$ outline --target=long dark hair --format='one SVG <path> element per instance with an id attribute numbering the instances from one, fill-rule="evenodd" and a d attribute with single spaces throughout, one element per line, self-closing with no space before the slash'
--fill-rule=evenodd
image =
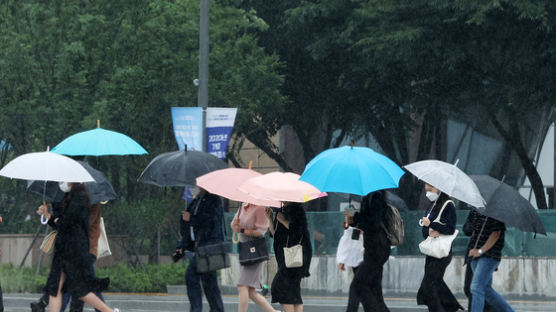
<path id="1" fill-rule="evenodd" d="M 74 194 L 81 192 L 85 195 L 87 199 L 88 205 L 90 204 L 90 198 L 88 194 L 87 189 L 84 183 L 72 183 L 71 189 L 64 198 L 62 207 L 66 207 L 69 202 Z"/>

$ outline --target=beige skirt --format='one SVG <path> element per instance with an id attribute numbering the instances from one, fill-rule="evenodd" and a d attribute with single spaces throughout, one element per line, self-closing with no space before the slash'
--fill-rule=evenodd
<path id="1" fill-rule="evenodd" d="M 265 261 L 260 262 L 255 264 L 247 265 L 240 265 L 240 275 L 239 280 L 237 284 L 239 286 L 246 286 L 254 288 L 261 288 L 261 272 Z"/>

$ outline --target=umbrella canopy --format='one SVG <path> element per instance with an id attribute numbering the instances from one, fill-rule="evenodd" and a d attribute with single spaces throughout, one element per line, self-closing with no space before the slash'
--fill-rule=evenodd
<path id="1" fill-rule="evenodd" d="M 76 161 L 68 157 L 47 151 L 48 152 L 41 152 L 29 153 L 21 155 L 11 161 L 0 170 L 0 175 L 5 177 L 28 180 L 34 180 L 81 183 L 82 182 L 91 182 L 95 180 L 88 171 L 80 164 Z"/>
<path id="2" fill-rule="evenodd" d="M 321 191 L 347 193 L 361 195 L 363 196 L 373 191 L 390 188 L 397 188 L 400 179 L 405 172 L 389 158 L 366 147 L 360 147 L 344 146 L 344 147 L 329 149 L 322 152 L 308 163 L 300 179 L 314 186 Z"/>
<path id="3" fill-rule="evenodd" d="M 159 155 L 152 160 L 143 171 L 137 181 L 152 184 L 163 187 L 168 186 L 196 186 L 196 178 L 213 171 L 226 168 L 228 166 L 222 160 L 211 154 L 199 151 L 192 151 L 182 150 L 178 151 L 164 153 Z"/>
<path id="4" fill-rule="evenodd" d="M 485 201 L 477 187 L 471 178 L 455 165 L 437 160 L 425 160 L 412 163 L 403 167 L 421 180 L 452 197 L 462 201 L 474 207 L 484 207 Z"/>
<path id="5" fill-rule="evenodd" d="M 84 155 L 96 156 L 109 155 L 132 155 L 147 154 L 147 151 L 135 141 L 126 135 L 118 132 L 103 129 L 99 127 L 95 129 L 77 133 L 65 139 L 51 150 L 56 153 L 73 156 Z"/>
<path id="6" fill-rule="evenodd" d="M 104 173 L 93 168 L 88 163 L 79 161 L 79 162 L 91 175 L 96 180 L 93 182 L 86 182 L 85 184 L 90 200 L 90 204 L 92 205 L 106 201 L 116 199 L 117 195 L 114 190 L 111 184 Z M 44 194 L 47 200 L 53 202 L 60 202 L 64 197 L 65 193 L 60 190 L 57 182 L 45 181 L 28 181 L 27 191 L 40 195 Z"/>
<path id="7" fill-rule="evenodd" d="M 310 184 L 299 180 L 299 175 L 289 172 L 273 172 L 249 179 L 239 186 L 239 190 L 256 198 L 270 200 L 285 202 L 306 202 L 316 198 L 325 196 L 328 194 L 322 192 Z"/>
<path id="8" fill-rule="evenodd" d="M 502 222 L 509 226 L 514 227 L 526 232 L 533 232 L 547 235 L 546 231 L 536 210 L 531 204 L 512 187 L 496 179 L 486 175 L 471 175 L 472 180 L 474 181 L 487 203 L 485 207 L 478 208 L 479 213 Z"/>
<path id="9" fill-rule="evenodd" d="M 281 207 L 281 203 L 278 201 L 265 200 L 256 198 L 238 190 L 238 186 L 253 177 L 261 176 L 261 174 L 253 170 L 240 168 L 227 168 L 225 169 L 217 170 L 201 176 L 196 179 L 197 186 L 201 187 L 211 193 L 236 201 L 248 203 L 260 206 Z"/>

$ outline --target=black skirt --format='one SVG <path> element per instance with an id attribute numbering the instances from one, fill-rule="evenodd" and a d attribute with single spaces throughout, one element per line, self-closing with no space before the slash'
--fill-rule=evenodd
<path id="1" fill-rule="evenodd" d="M 301 290 L 300 285 L 301 281 L 301 277 L 289 274 L 283 270 L 279 270 L 276 274 L 272 282 L 271 287 L 272 303 L 289 304 L 303 304 L 301 296 Z"/>
<path id="2" fill-rule="evenodd" d="M 443 279 L 444 273 L 452 258 L 452 252 L 447 257 L 439 259 L 430 256 L 426 256 L 425 263 L 425 273 L 417 295 L 417 303 L 420 305 L 427 305 L 430 312 L 454 312 L 460 310 L 464 310 L 446 284 Z"/>

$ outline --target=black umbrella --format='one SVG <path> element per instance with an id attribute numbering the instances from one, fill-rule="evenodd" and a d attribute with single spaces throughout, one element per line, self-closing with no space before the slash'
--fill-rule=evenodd
<path id="1" fill-rule="evenodd" d="M 486 207 L 476 208 L 479 213 L 502 222 L 508 226 L 515 227 L 525 232 L 532 232 L 546 235 L 546 231 L 536 210 L 531 204 L 512 187 L 498 180 L 486 175 L 472 175 L 470 176 L 477 186 L 486 202 Z"/>
<path id="2" fill-rule="evenodd" d="M 206 152 L 181 150 L 179 151 L 163 153 L 159 155 L 152 160 L 143 171 L 137 181 L 156 185 L 161 187 L 170 186 L 196 186 L 196 178 L 210 172 L 221 169 L 227 168 L 227 164 L 215 156 Z"/>
<path id="3" fill-rule="evenodd" d="M 85 183 L 86 188 L 89 196 L 91 205 L 110 200 L 118 198 L 111 184 L 104 173 L 95 169 L 85 162 L 79 161 L 79 162 L 91 175 L 95 180 L 95 182 L 89 182 Z M 45 189 L 45 181 L 28 181 L 28 185 L 27 189 L 35 194 L 44 195 L 47 200 L 51 202 L 60 202 L 64 197 L 65 193 L 60 190 L 57 182 L 48 181 L 46 184 L 46 192 Z"/>

